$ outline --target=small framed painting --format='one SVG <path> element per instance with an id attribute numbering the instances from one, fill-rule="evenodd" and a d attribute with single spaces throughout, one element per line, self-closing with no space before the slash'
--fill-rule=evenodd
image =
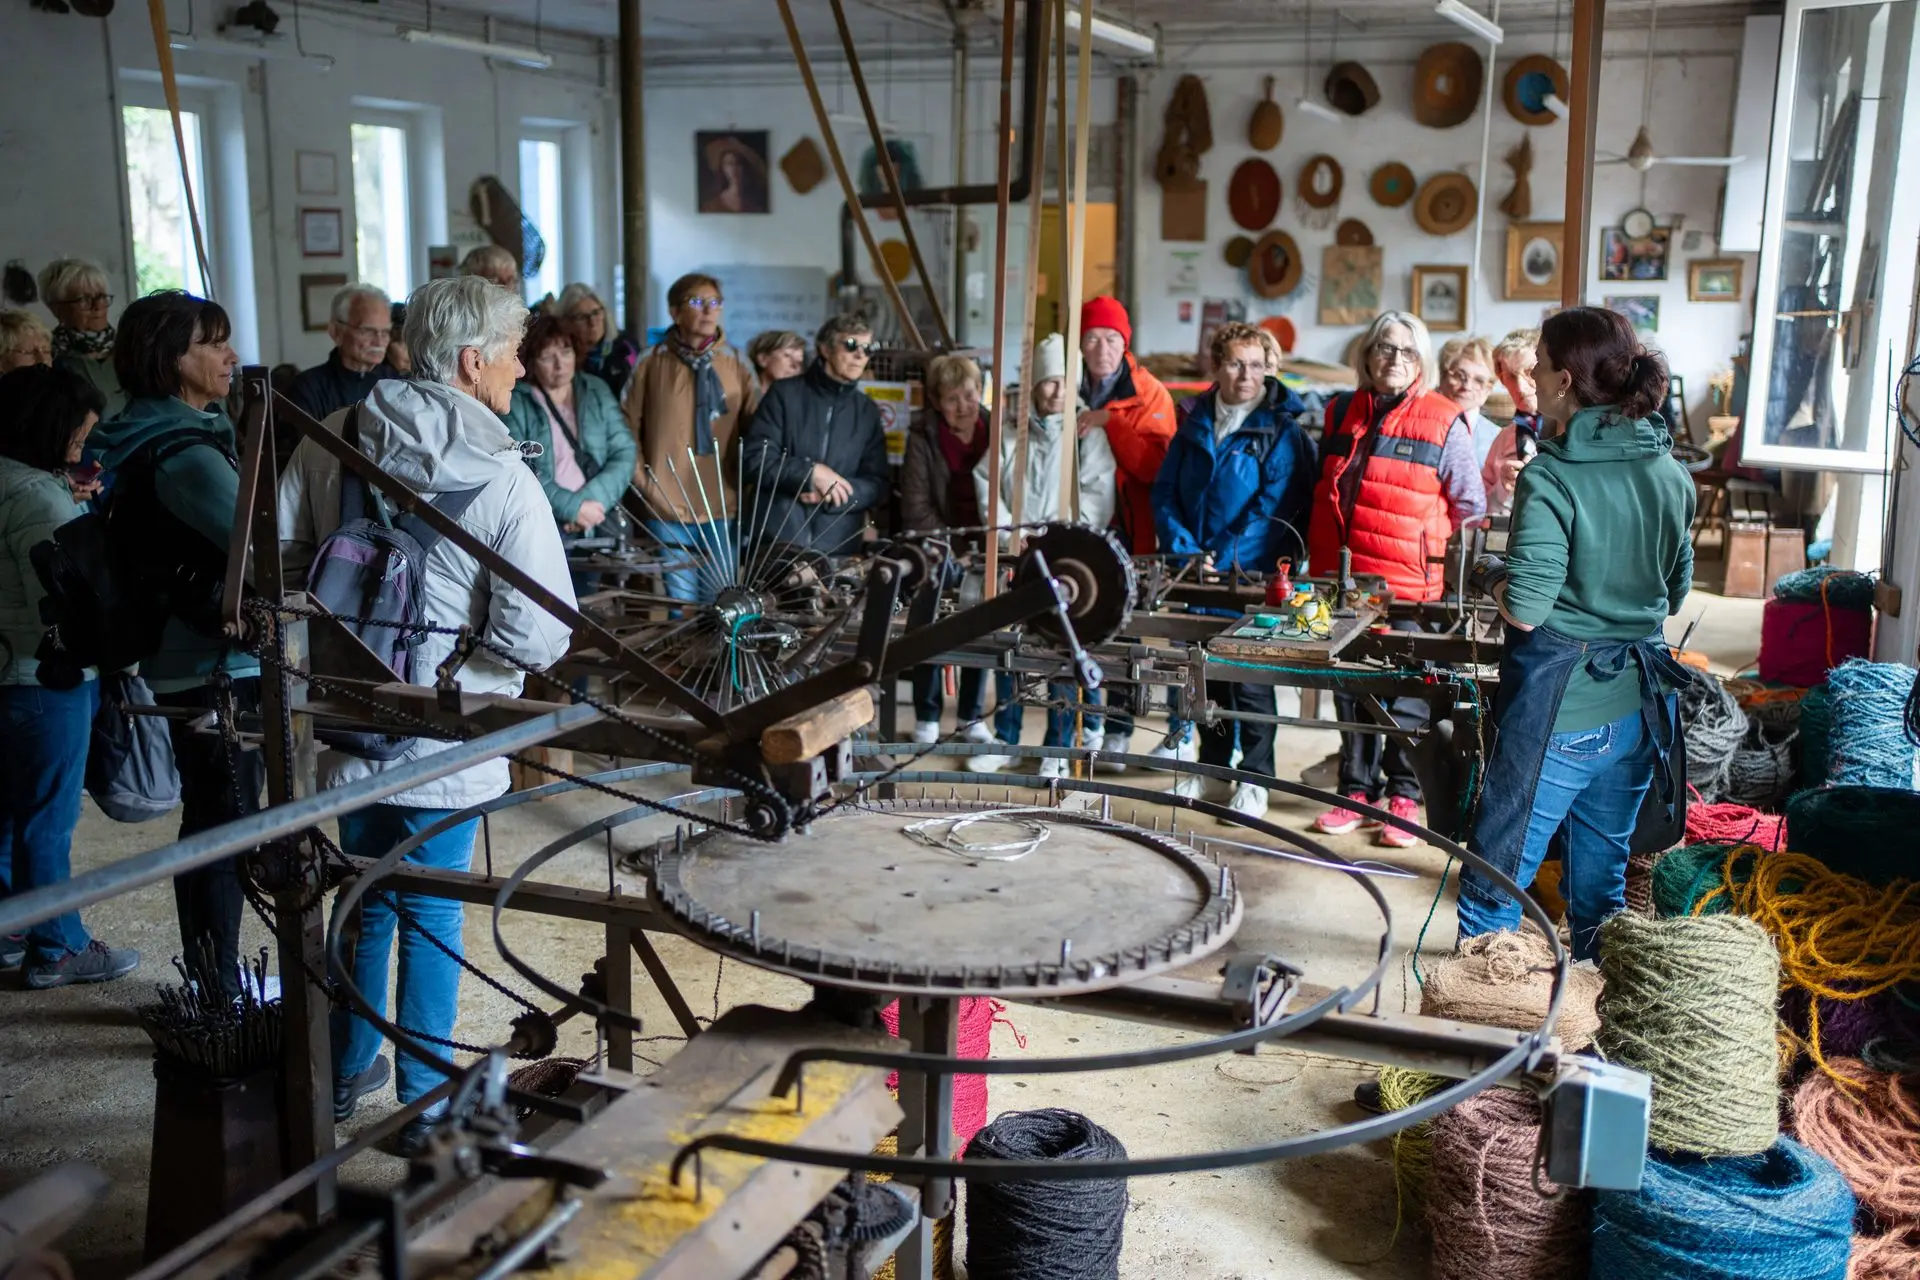
<path id="1" fill-rule="evenodd" d="M 298 150 L 296 154 L 296 192 L 302 195 L 338 195 L 338 167 L 335 153 L 322 151 Z"/>
<path id="2" fill-rule="evenodd" d="M 336 257 L 344 254 L 344 222 L 342 209 L 300 208 L 297 219 L 301 254 L 306 257 Z"/>
<path id="3" fill-rule="evenodd" d="M 1603 299 L 1603 305 L 1628 319 L 1635 332 L 1645 334 L 1655 333 L 1658 329 L 1661 299 L 1654 295 L 1635 295 L 1631 296 L 1608 296 Z"/>
<path id="4" fill-rule="evenodd" d="M 1564 241 L 1564 222 L 1517 222 L 1509 225 L 1507 231 L 1505 285 L 1506 300 L 1558 300 L 1562 291 L 1562 268 Z"/>
<path id="5" fill-rule="evenodd" d="M 335 294 L 349 282 L 345 273 L 303 273 L 299 278 L 303 331 L 318 332 L 327 330 L 331 317 L 332 300 Z"/>
<path id="6" fill-rule="evenodd" d="M 1688 264 L 1688 299 L 1693 302 L 1738 302 L 1741 298 L 1744 262 L 1737 259 L 1720 260 L 1695 260 Z"/>
<path id="7" fill-rule="evenodd" d="M 1467 298 L 1468 268 L 1463 265 L 1418 265 L 1413 268 L 1412 283 L 1413 313 L 1426 324 L 1429 329 L 1438 332 L 1462 331 L 1467 327 Z"/>

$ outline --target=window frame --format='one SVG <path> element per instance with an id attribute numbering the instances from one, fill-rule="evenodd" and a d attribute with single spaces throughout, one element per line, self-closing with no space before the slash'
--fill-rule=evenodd
<path id="1" fill-rule="evenodd" d="M 404 239 L 403 252 L 399 255 L 406 267 L 405 287 L 395 288 L 391 281 L 377 282 L 396 301 L 402 300 L 425 279 L 426 246 L 419 241 L 420 220 L 417 203 L 420 180 L 417 157 L 419 119 L 412 113 L 371 107 L 355 103 L 350 109 L 348 123 L 348 187 L 346 198 L 352 204 L 353 228 L 352 272 L 356 279 L 364 279 L 360 268 L 359 243 L 361 220 L 357 181 L 354 176 L 352 131 L 355 125 L 398 130 L 401 141 L 400 175 L 403 186 L 401 201 L 403 212 L 400 229 Z"/>

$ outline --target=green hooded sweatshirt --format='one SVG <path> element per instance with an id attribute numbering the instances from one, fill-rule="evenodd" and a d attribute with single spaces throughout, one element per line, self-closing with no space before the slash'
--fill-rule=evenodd
<path id="1" fill-rule="evenodd" d="M 89 446 L 99 449 L 103 470 L 110 476 L 142 446 L 162 435 L 185 429 L 205 432 L 208 447 L 191 447 L 175 453 L 161 465 L 156 475 L 156 492 L 165 509 L 208 540 L 224 556 L 232 540 L 234 511 L 237 501 L 237 471 L 221 450 L 235 450 L 235 429 L 222 410 L 199 411 L 176 397 L 136 399 L 93 432 Z M 205 685 L 210 674 L 222 669 L 235 678 L 259 675 L 259 661 L 222 638 L 202 635 L 176 618 L 168 619 L 159 652 L 141 664 L 141 673 L 155 693 L 179 692 Z"/>
<path id="2" fill-rule="evenodd" d="M 1508 554 L 1507 612 L 1519 622 L 1547 628 L 1576 640 L 1633 641 L 1656 634 L 1682 604 L 1692 584 L 1691 524 L 1697 499 L 1691 477 L 1671 455 L 1673 439 L 1659 416 L 1627 420 L 1612 405 L 1581 409 L 1561 435 L 1541 442 L 1539 455 L 1521 471 L 1516 485 Z M 1556 734 L 1598 728 L 1632 712 L 1641 706 L 1639 682 L 1627 675 L 1602 682 L 1582 663 L 1571 676 L 1553 727 Z"/>

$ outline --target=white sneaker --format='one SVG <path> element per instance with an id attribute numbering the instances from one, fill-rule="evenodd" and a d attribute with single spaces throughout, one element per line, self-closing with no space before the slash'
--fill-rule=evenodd
<path id="1" fill-rule="evenodd" d="M 940 734 L 940 721 L 922 721 L 916 723 L 912 737 L 912 741 L 919 744 L 932 744 L 938 741 Z"/>
<path id="2" fill-rule="evenodd" d="M 964 770 L 972 773 L 991 774 L 1001 772 L 1013 764 L 1014 756 L 992 752 L 965 756 Z M 989 730 L 988 736 L 980 741 L 996 741 Z M 970 735 L 969 741 L 975 741 Z"/>
<path id="3" fill-rule="evenodd" d="M 1110 732 L 1102 735 L 1097 748 L 1105 755 L 1123 755 L 1131 753 L 1132 737 L 1131 732 Z M 1123 762 L 1103 760 L 1097 765 L 1097 772 L 1115 774 L 1124 773 L 1127 767 Z"/>
<path id="4" fill-rule="evenodd" d="M 1172 789 L 1172 794 L 1191 800 L 1204 800 L 1217 803 L 1225 801 L 1230 797 L 1229 784 L 1205 775 L 1183 772 Z"/>
<path id="5" fill-rule="evenodd" d="M 1069 776 L 1071 763 L 1068 759 L 1053 757 L 1048 757 L 1041 760 L 1037 772 L 1038 776 L 1045 778 L 1065 778 Z"/>
<path id="6" fill-rule="evenodd" d="M 983 744 L 995 742 L 996 738 L 988 724 L 982 720 L 977 720 L 967 725 L 963 734 L 963 741 L 971 743 Z"/>
<path id="7" fill-rule="evenodd" d="M 1263 818 L 1267 815 L 1269 804 L 1269 794 L 1267 788 L 1255 784 L 1239 783 L 1234 786 L 1233 794 L 1229 804 L 1236 813 L 1257 818 Z"/>
<path id="8" fill-rule="evenodd" d="M 1168 746 L 1163 741 L 1150 749 L 1146 754 L 1155 759 L 1170 764 L 1181 762 L 1193 762 L 1197 760 L 1197 732 L 1190 727 L 1183 738 L 1173 746 Z"/>

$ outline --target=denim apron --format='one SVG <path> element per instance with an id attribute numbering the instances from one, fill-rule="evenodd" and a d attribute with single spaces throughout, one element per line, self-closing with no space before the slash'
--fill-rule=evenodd
<path id="1" fill-rule="evenodd" d="M 1690 683 L 1694 673 L 1673 658 L 1660 634 L 1637 641 L 1580 641 L 1539 625 L 1526 633 L 1512 627 L 1500 666 L 1493 743 L 1474 820 L 1470 847 L 1485 859 L 1517 880 L 1537 784 L 1566 686 L 1575 669 L 1584 664 L 1597 679 L 1634 678 L 1640 685 L 1645 723 L 1656 750 L 1654 779 L 1638 818 L 1630 851 L 1641 852 L 1669 848 L 1682 837 L 1685 814 L 1685 745 L 1674 692 Z M 1492 883 L 1466 872 L 1462 880 L 1462 893 L 1498 894 Z M 1556 834 L 1548 858 L 1561 854 L 1565 832 Z"/>

